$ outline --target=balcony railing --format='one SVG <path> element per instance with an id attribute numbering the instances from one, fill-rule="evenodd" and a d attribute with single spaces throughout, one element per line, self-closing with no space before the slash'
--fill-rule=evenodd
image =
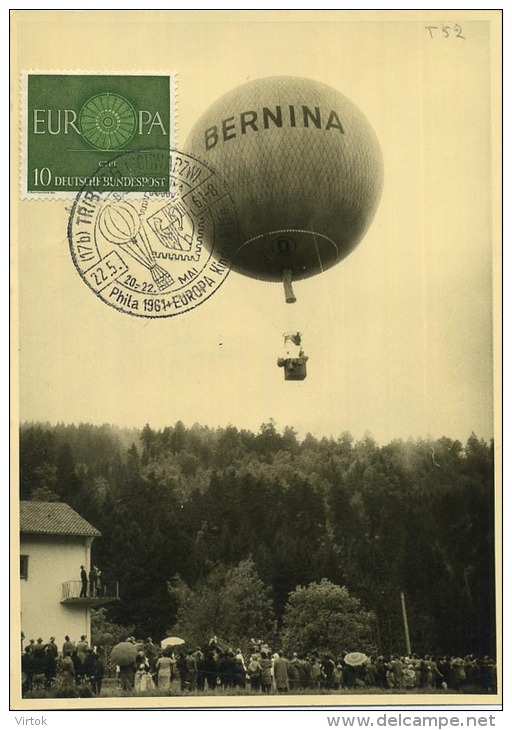
<path id="1" fill-rule="evenodd" d="M 119 587 L 118 582 L 104 582 L 102 580 L 100 585 L 94 588 L 89 585 L 87 587 L 86 596 L 83 590 L 82 581 L 68 581 L 62 584 L 62 592 L 61 603 L 80 605 L 97 605 L 114 601 L 119 600 Z"/>

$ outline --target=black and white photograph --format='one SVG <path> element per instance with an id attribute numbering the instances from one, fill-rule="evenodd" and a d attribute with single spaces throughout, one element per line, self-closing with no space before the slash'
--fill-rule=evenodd
<path id="1" fill-rule="evenodd" d="M 143 10 L 17 10 L 11 12 L 11 292 L 12 412 L 10 705 L 13 710 L 218 708 L 496 706 L 502 703 L 501 591 L 502 406 L 501 301 L 501 10 Z"/>

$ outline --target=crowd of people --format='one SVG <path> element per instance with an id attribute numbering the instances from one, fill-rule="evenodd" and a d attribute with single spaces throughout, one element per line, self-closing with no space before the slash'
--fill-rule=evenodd
<path id="1" fill-rule="evenodd" d="M 360 656 L 358 663 L 351 661 L 353 655 L 343 652 L 337 656 L 316 652 L 303 653 L 274 651 L 265 642 L 252 640 L 248 652 L 224 646 L 215 636 L 202 647 L 191 648 L 171 647 L 161 648 L 149 638 L 141 642 L 130 636 L 126 640 L 134 645 L 134 660 L 119 666 L 110 667 L 107 652 L 103 647 L 90 647 L 84 635 L 75 645 L 67 635 L 60 653 L 53 637 L 45 645 L 42 639 L 31 640 L 22 657 L 23 693 L 38 686 L 49 688 L 59 675 L 64 686 L 89 683 L 93 694 L 100 695 L 104 673 L 112 671 L 123 691 L 136 694 L 155 692 L 162 695 L 220 689 L 264 693 L 292 693 L 323 690 L 327 691 L 356 690 L 370 687 L 407 692 L 416 689 L 484 693 L 495 693 L 497 689 L 496 663 L 488 656 L 480 658 L 473 655 L 434 657 L 427 655 Z"/>
<path id="2" fill-rule="evenodd" d="M 74 642 L 66 635 L 60 652 L 53 636 L 46 644 L 41 637 L 36 640 L 31 639 L 23 651 L 21 660 L 22 678 L 22 691 L 23 695 L 34 689 L 50 689 L 58 677 L 61 682 L 63 689 L 67 687 L 71 688 L 78 684 L 86 683 L 90 685 L 93 694 L 100 695 L 102 683 L 107 665 L 107 653 L 104 647 L 96 647 L 90 646 L 86 636 L 82 635 L 79 641 Z"/>

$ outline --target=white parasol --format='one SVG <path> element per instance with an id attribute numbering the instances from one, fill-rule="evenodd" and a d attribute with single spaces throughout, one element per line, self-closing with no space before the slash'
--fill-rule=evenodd
<path id="1" fill-rule="evenodd" d="M 351 652 L 346 654 L 344 658 L 345 663 L 351 666 L 360 666 L 364 664 L 368 659 L 368 658 L 364 653 L 360 652 Z"/>
<path id="2" fill-rule="evenodd" d="M 164 648 L 176 646 L 183 645 L 185 642 L 182 638 L 174 636 L 173 636 L 165 638 L 160 642 L 161 648 Z"/>

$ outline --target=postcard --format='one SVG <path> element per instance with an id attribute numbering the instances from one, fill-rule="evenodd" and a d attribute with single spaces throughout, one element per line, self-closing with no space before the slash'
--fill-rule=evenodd
<path id="1" fill-rule="evenodd" d="M 488 706 L 501 705 L 501 249 L 501 12 L 491 11 L 294 11 L 18 10 L 11 13 L 11 112 L 13 475 L 11 490 L 11 705 L 12 709 L 206 708 Z"/>

